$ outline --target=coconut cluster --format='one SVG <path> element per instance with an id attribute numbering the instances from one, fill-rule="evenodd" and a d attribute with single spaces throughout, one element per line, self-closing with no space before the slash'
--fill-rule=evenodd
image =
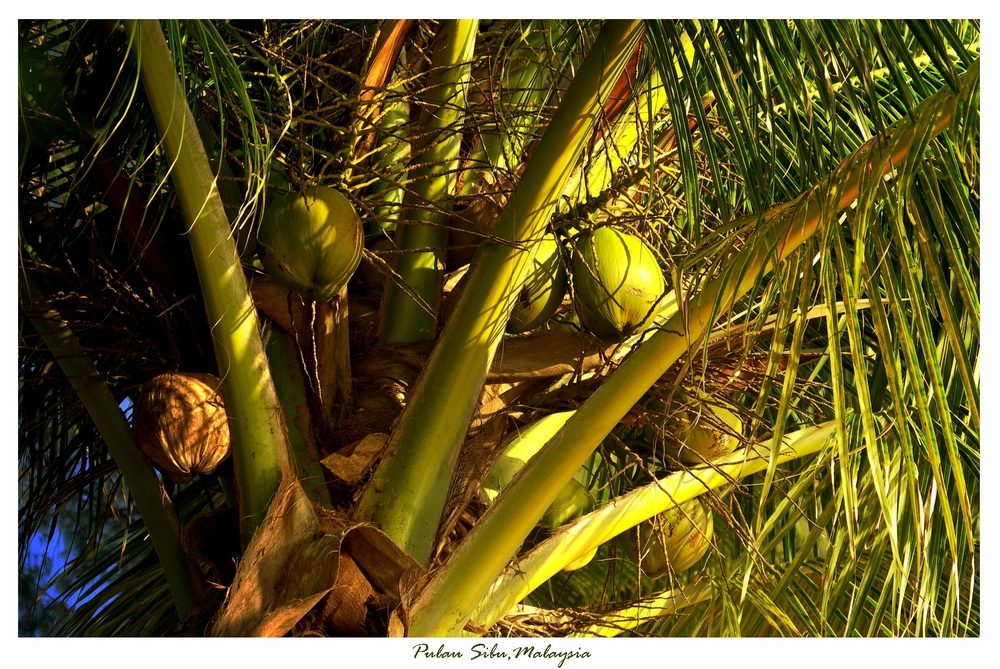
<path id="1" fill-rule="evenodd" d="M 666 281 L 656 255 L 645 241 L 634 235 L 608 227 L 587 230 L 577 237 L 572 249 L 570 262 L 564 262 L 560 245 L 554 233 L 546 233 L 538 242 L 527 277 L 517 296 L 508 321 L 507 333 L 518 334 L 540 327 L 555 314 L 562 302 L 572 275 L 575 311 L 581 325 L 596 337 L 609 342 L 620 342 L 648 326 L 665 291 Z"/>

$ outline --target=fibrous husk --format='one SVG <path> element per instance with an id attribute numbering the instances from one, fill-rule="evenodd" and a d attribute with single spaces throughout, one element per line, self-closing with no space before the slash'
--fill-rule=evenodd
<path id="1" fill-rule="evenodd" d="M 135 403 L 133 418 L 136 439 L 142 449 L 166 476 L 176 482 L 187 482 L 193 477 L 213 471 L 230 452 L 230 435 L 225 405 L 220 391 L 221 381 L 213 375 L 200 373 L 165 373 L 155 377 L 145 384 L 143 391 Z"/>
<path id="2" fill-rule="evenodd" d="M 423 574 L 422 568 L 374 526 L 355 523 L 346 516 L 313 506 L 297 481 L 285 479 L 270 506 L 266 517 L 249 542 L 221 608 L 208 630 L 211 636 L 276 637 L 288 634 L 359 634 L 373 626 L 377 629 L 388 626 L 388 611 L 400 606 L 401 584 L 411 579 L 410 573 Z M 377 602 L 386 620 L 370 620 L 370 602 Z"/>

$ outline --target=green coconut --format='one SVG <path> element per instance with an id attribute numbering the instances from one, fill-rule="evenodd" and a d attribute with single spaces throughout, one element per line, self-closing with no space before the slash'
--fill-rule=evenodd
<path id="1" fill-rule="evenodd" d="M 571 479 L 560 491 L 541 519 L 542 524 L 552 529 L 559 527 L 593 510 L 593 499 L 585 486 L 575 479 Z"/>
<path id="2" fill-rule="evenodd" d="M 542 325 L 551 318 L 562 302 L 567 288 L 567 275 L 560 251 L 559 244 L 554 234 L 548 233 L 540 241 L 531 265 L 528 276 L 519 293 L 505 330 L 511 334 L 520 334 L 534 329 Z"/>
<path id="3" fill-rule="evenodd" d="M 568 411 L 548 415 L 526 427 L 509 440 L 505 445 L 481 484 L 481 496 L 486 503 L 492 502 L 524 466 L 566 422 L 574 412 Z M 552 530 L 594 509 L 594 501 L 586 487 L 578 479 L 574 478 L 565 484 L 542 517 L 541 523 Z M 586 471 L 582 469 L 578 475 L 584 475 Z"/>
<path id="4" fill-rule="evenodd" d="M 739 440 L 736 436 L 742 432 L 742 421 L 731 411 L 722 407 L 711 406 L 699 413 L 688 411 L 683 414 L 677 428 L 675 449 L 668 442 L 667 447 L 678 460 L 689 465 L 701 464 L 727 455 L 735 451 L 739 444 Z M 705 411 L 711 412 L 711 416 L 706 415 Z"/>
<path id="5" fill-rule="evenodd" d="M 657 422 L 653 422 L 649 427 L 659 438 L 667 455 L 686 465 L 699 465 L 728 455 L 738 448 L 743 427 L 741 418 L 731 410 L 715 403 L 697 402 L 693 406 Z"/>
<path id="6" fill-rule="evenodd" d="M 316 186 L 299 193 L 290 193 L 283 197 L 268 199 L 257 237 L 259 256 L 264 269 L 275 280 L 286 287 L 303 293 L 317 301 L 329 301 L 341 291 L 357 268 L 362 257 L 364 236 L 361 222 L 350 200 L 341 192 L 325 186 Z"/>
<path id="7" fill-rule="evenodd" d="M 670 572 L 679 573 L 691 568 L 709 549 L 714 529 L 713 514 L 706 504 L 698 497 L 644 521 L 637 527 L 623 534 L 620 540 L 626 556 L 641 568 L 643 573 L 652 578 L 659 578 Z"/>
<path id="8" fill-rule="evenodd" d="M 572 268 L 576 308 L 582 323 L 590 332 L 602 340 L 618 342 L 643 329 L 655 314 L 655 308 L 665 291 L 665 279 L 656 257 L 648 245 L 637 236 L 604 227 L 581 234 L 576 243 L 572 261 Z"/>

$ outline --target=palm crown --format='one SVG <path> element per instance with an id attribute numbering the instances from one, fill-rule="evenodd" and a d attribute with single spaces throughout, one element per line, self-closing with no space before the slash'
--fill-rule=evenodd
<path id="1" fill-rule="evenodd" d="M 50 634 L 301 634 L 786 635 L 979 635 L 979 25 L 971 21 L 704 21 L 21 22 L 19 26 L 19 530 L 23 593 L 33 536 L 76 524 L 73 555 L 56 576 L 67 609 Z M 256 232 L 269 201 L 320 184 L 346 194 L 365 228 L 364 260 L 349 284 L 331 300 L 314 301 L 269 279 L 257 254 Z M 127 417 L 144 384 L 166 370 L 215 374 L 222 379 L 234 455 L 214 471 L 179 486 L 157 475 L 134 441 Z M 574 245 L 602 227 L 641 241 L 666 280 L 633 331 L 607 342 L 580 326 L 578 287 L 621 258 L 599 256 L 574 269 Z M 532 256 L 545 234 L 555 234 L 570 288 L 545 325 L 524 334 L 504 334 L 510 311 L 532 280 Z M 692 562 L 653 570 L 640 527 L 698 498 L 713 521 Z M 518 434 L 531 450 L 489 496 L 481 483 Z M 577 518 L 539 524 L 572 481 L 583 491 Z M 331 589 L 348 581 L 353 606 L 336 602 Z M 695 452 L 696 437 L 722 449 Z"/>

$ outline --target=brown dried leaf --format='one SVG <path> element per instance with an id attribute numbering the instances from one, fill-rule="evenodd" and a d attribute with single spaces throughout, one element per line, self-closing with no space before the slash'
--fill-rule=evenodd
<path id="1" fill-rule="evenodd" d="M 401 582 L 416 578 L 423 575 L 425 570 L 418 562 L 400 548 L 382 531 L 371 525 L 355 525 L 343 538 L 342 550 L 345 554 L 350 555 L 378 593 L 388 596 L 393 602 L 399 602 L 401 593 Z"/>
<path id="2" fill-rule="evenodd" d="M 370 470 L 373 464 L 382 452 L 388 440 L 388 434 L 376 433 L 367 435 L 355 445 L 350 455 L 343 455 L 338 452 L 332 453 L 320 462 L 339 479 L 349 484 L 358 484 Z"/>
<path id="3" fill-rule="evenodd" d="M 283 636 L 336 584 L 340 535 L 322 532 L 313 506 L 297 481 L 286 480 L 277 493 L 265 519 L 252 538 L 236 571 L 236 575 L 219 614 L 211 626 L 210 634 L 216 636 Z M 340 532 L 346 531 L 346 525 L 341 525 Z"/>
<path id="4" fill-rule="evenodd" d="M 399 601 L 400 582 L 406 574 L 423 574 L 419 564 L 395 545 L 384 533 L 369 525 L 353 525 L 340 514 L 313 506 L 297 481 L 286 479 L 273 501 L 264 521 L 252 538 L 236 571 L 236 575 L 221 609 L 209 630 L 211 636 L 283 636 L 290 632 L 302 619 L 315 610 L 329 630 L 361 634 L 368 598 L 381 594 L 383 607 L 395 608 Z M 322 601 L 335 590 L 337 595 Z"/>

